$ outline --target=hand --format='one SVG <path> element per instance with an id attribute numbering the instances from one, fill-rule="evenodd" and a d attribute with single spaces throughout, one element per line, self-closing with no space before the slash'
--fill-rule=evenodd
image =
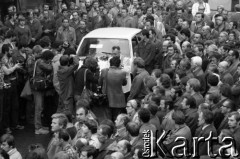
<path id="1" fill-rule="evenodd" d="M 103 14 L 107 14 L 107 9 L 103 9 Z"/>
<path id="2" fill-rule="evenodd" d="M 31 39 L 33 43 L 34 42 L 37 40 L 34 38 Z"/>
<path id="3" fill-rule="evenodd" d="M 118 5 L 120 6 L 118 7 L 123 8 L 123 4 L 122 3 Z"/>
<path id="4" fill-rule="evenodd" d="M 22 65 L 19 63 L 18 63 L 14 65 L 14 68 L 17 69 L 22 68 Z"/>
<path id="5" fill-rule="evenodd" d="M 43 33 L 49 33 L 51 31 L 47 29 L 43 31 L 45 32 Z"/>

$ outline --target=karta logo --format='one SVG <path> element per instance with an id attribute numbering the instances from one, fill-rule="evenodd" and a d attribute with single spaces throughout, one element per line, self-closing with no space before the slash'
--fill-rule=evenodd
<path id="1" fill-rule="evenodd" d="M 212 132 L 210 132 L 208 137 L 207 138 L 201 137 L 193 137 L 191 141 L 188 141 L 186 138 L 182 137 L 176 137 L 174 141 L 172 142 L 175 142 L 174 146 L 170 149 L 166 145 L 166 141 L 167 141 L 171 131 L 163 131 L 159 138 L 158 138 L 152 135 L 155 134 L 150 130 L 145 130 L 143 133 L 143 143 L 144 141 L 143 157 L 154 157 L 156 156 L 156 152 L 154 150 L 155 145 L 159 148 L 160 152 L 164 157 L 171 158 L 195 157 L 199 157 L 199 143 L 203 142 L 207 142 L 207 152 L 208 156 L 212 158 L 221 157 L 225 158 L 232 157 L 238 157 L 238 153 L 235 148 L 236 148 L 236 144 L 235 140 L 231 137 L 224 137 L 220 142 L 225 143 L 220 146 L 218 150 L 218 153 L 214 153 L 213 150 L 213 143 L 219 143 L 219 141 L 218 137 L 213 137 Z"/>

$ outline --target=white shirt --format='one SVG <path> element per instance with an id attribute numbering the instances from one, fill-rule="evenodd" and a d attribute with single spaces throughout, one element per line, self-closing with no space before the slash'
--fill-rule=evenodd
<path id="1" fill-rule="evenodd" d="M 195 16 L 198 11 L 199 5 L 198 1 L 197 3 L 194 3 L 192 7 L 192 15 Z M 203 1 L 203 5 L 205 8 L 204 14 L 209 15 L 210 15 L 211 11 L 210 12 L 210 7 L 208 3 L 204 3 Z"/>

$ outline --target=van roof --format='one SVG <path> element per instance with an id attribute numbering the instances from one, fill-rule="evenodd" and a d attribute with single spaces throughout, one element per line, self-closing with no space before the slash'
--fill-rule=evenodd
<path id="1" fill-rule="evenodd" d="M 140 32 L 141 32 L 141 29 L 132 28 L 118 27 L 113 27 L 111 28 L 102 28 L 96 29 L 92 31 L 85 36 L 85 38 L 112 38 L 125 39 L 129 39 L 131 38 Z"/>

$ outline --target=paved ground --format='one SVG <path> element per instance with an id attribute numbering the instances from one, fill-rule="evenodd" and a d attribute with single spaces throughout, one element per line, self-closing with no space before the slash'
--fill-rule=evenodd
<path id="1" fill-rule="evenodd" d="M 49 135 L 35 135 L 34 133 L 34 129 L 33 125 L 27 125 L 24 130 L 18 130 L 13 132 L 15 139 L 16 146 L 18 150 L 22 155 L 24 159 L 28 152 L 28 146 L 31 144 L 40 143 L 46 148 L 51 137 L 50 133 Z"/>

